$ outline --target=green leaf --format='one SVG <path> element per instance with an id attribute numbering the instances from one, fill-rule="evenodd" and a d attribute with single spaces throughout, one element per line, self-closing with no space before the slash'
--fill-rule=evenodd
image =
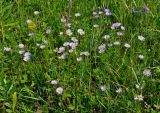
<path id="1" fill-rule="evenodd" d="M 17 101 L 17 93 L 15 91 L 13 95 L 12 94 L 13 103 L 12 107 L 13 111 L 14 111 Z"/>

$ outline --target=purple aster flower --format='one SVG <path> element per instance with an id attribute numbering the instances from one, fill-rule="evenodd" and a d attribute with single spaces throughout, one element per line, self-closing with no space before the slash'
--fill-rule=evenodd
<path id="1" fill-rule="evenodd" d="M 142 12 L 145 13 L 147 12 L 147 6 L 145 4 L 142 9 Z"/>
<path id="2" fill-rule="evenodd" d="M 108 16 L 112 15 L 112 14 L 109 9 L 105 9 L 105 14 Z"/>
<path id="3" fill-rule="evenodd" d="M 136 13 L 135 6 L 134 8 L 133 6 L 132 11 L 133 14 Z"/>

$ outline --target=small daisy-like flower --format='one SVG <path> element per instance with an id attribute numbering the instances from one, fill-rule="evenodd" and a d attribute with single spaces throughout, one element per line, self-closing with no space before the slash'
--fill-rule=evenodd
<path id="1" fill-rule="evenodd" d="M 145 41 L 145 38 L 143 36 L 139 35 L 138 38 L 140 41 Z"/>
<path id="2" fill-rule="evenodd" d="M 28 25 L 30 25 L 34 22 L 30 19 L 29 19 L 26 21 Z"/>
<path id="3" fill-rule="evenodd" d="M 47 29 L 46 32 L 47 35 L 51 33 L 51 29 Z"/>
<path id="4" fill-rule="evenodd" d="M 100 87 L 101 91 L 104 91 L 102 92 L 106 91 L 106 85 L 101 85 Z"/>
<path id="5" fill-rule="evenodd" d="M 135 85 L 136 89 L 143 89 L 143 87 L 139 84 L 137 84 Z"/>
<path id="6" fill-rule="evenodd" d="M 58 83 L 58 81 L 56 80 L 52 80 L 51 83 L 53 85 L 57 85 Z"/>
<path id="7" fill-rule="evenodd" d="M 46 45 L 49 43 L 47 42 L 49 41 L 45 40 L 42 42 Z"/>
<path id="8" fill-rule="evenodd" d="M 24 56 L 23 60 L 26 62 L 28 62 L 30 60 L 30 56 Z"/>
<path id="9" fill-rule="evenodd" d="M 74 51 L 75 50 L 71 49 L 70 48 L 69 53 L 73 53 Z"/>
<path id="10" fill-rule="evenodd" d="M 112 15 L 111 11 L 109 9 L 105 9 L 105 14 L 108 16 Z"/>
<path id="11" fill-rule="evenodd" d="M 34 11 L 34 15 L 37 16 L 41 13 L 38 11 Z"/>
<path id="12" fill-rule="evenodd" d="M 144 97 L 142 94 L 140 95 L 136 95 L 135 94 L 134 99 L 138 101 L 143 101 Z"/>
<path id="13" fill-rule="evenodd" d="M 38 43 L 36 43 L 36 46 L 39 47 L 41 45 Z"/>
<path id="14" fill-rule="evenodd" d="M 24 48 L 24 44 L 21 43 L 17 46 L 22 49 Z"/>
<path id="15" fill-rule="evenodd" d="M 28 34 L 29 37 L 34 36 L 34 33 L 33 32 L 31 33 Z"/>
<path id="16" fill-rule="evenodd" d="M 62 23 L 66 23 L 67 19 L 66 21 L 65 17 L 62 17 L 61 20 Z"/>
<path id="17" fill-rule="evenodd" d="M 59 36 L 63 35 L 63 32 L 58 33 L 61 35 Z"/>
<path id="18" fill-rule="evenodd" d="M 100 25 L 96 24 L 92 26 L 95 28 L 98 28 L 99 26 Z"/>
<path id="19" fill-rule="evenodd" d="M 58 51 L 58 53 L 61 53 L 65 51 L 65 47 L 60 47 Z"/>
<path id="20" fill-rule="evenodd" d="M 110 37 L 110 35 L 104 35 L 103 39 L 104 38 L 106 40 L 108 40 Z"/>
<path id="21" fill-rule="evenodd" d="M 131 45 L 127 43 L 126 42 L 124 46 L 127 48 L 130 48 L 131 46 Z"/>
<path id="22" fill-rule="evenodd" d="M 143 75 L 147 76 L 151 76 L 152 72 L 151 74 L 151 70 L 147 69 L 146 68 L 143 72 Z"/>
<path id="23" fill-rule="evenodd" d="M 118 90 L 117 88 L 115 92 L 118 93 L 122 93 L 122 88 L 118 88 Z"/>
<path id="24" fill-rule="evenodd" d="M 70 43 L 68 42 L 64 42 L 63 45 L 64 47 L 69 46 Z"/>
<path id="25" fill-rule="evenodd" d="M 71 23 L 67 23 L 66 25 L 69 29 L 70 28 L 72 24 Z"/>
<path id="26" fill-rule="evenodd" d="M 78 42 L 78 38 L 77 40 L 76 37 L 72 37 L 71 40 L 74 42 Z"/>
<path id="27" fill-rule="evenodd" d="M 103 14 L 103 11 L 99 11 L 98 14 L 101 14 L 99 15 Z"/>
<path id="28" fill-rule="evenodd" d="M 79 13 L 75 13 L 75 17 L 78 17 L 82 15 Z"/>
<path id="29" fill-rule="evenodd" d="M 93 17 L 98 18 L 99 18 L 99 15 L 96 15 Z"/>
<path id="30" fill-rule="evenodd" d="M 125 27 L 123 26 L 121 26 L 121 30 L 125 30 Z"/>
<path id="31" fill-rule="evenodd" d="M 112 43 L 116 46 L 120 45 L 120 42 L 118 41 L 116 41 Z"/>
<path id="32" fill-rule="evenodd" d="M 72 29 L 67 29 L 66 31 L 66 35 L 71 36 L 73 34 L 71 30 Z"/>
<path id="33" fill-rule="evenodd" d="M 82 29 L 78 29 L 77 31 L 80 35 L 84 35 L 85 33 L 86 32 Z"/>
<path id="34" fill-rule="evenodd" d="M 106 44 L 110 47 L 112 47 L 114 45 L 111 43 Z"/>
<path id="35" fill-rule="evenodd" d="M 63 88 L 62 87 L 58 87 L 56 90 L 57 95 L 58 94 L 62 94 L 63 92 Z"/>
<path id="36" fill-rule="evenodd" d="M 99 49 L 99 53 L 103 53 L 105 50 L 106 44 L 102 44 L 97 48 Z"/>
<path id="37" fill-rule="evenodd" d="M 144 56 L 143 55 L 139 55 L 138 58 L 142 60 L 144 59 Z"/>
<path id="38" fill-rule="evenodd" d="M 113 23 L 111 27 L 111 29 L 119 28 L 121 25 L 121 23 L 115 22 L 117 23 Z"/>
<path id="39" fill-rule="evenodd" d="M 117 32 L 118 37 L 119 36 L 123 36 L 124 34 L 124 32 Z"/>
<path id="40" fill-rule="evenodd" d="M 78 57 L 77 60 L 78 62 L 82 61 L 82 57 Z"/>
<path id="41" fill-rule="evenodd" d="M 99 14 L 96 12 L 91 13 L 94 15 L 95 15 Z"/>
<path id="42" fill-rule="evenodd" d="M 46 46 L 47 45 L 42 45 L 44 44 L 40 45 L 40 49 L 44 49 Z"/>
<path id="43" fill-rule="evenodd" d="M 77 45 L 78 47 L 78 42 L 72 42 L 68 45 L 73 49 L 76 49 Z"/>
<path id="44" fill-rule="evenodd" d="M 7 47 L 4 47 L 4 51 L 7 52 L 11 51 L 11 48 Z"/>
<path id="45" fill-rule="evenodd" d="M 24 54 L 25 50 L 19 50 L 18 54 L 19 53 L 20 54 Z"/>
<path id="46" fill-rule="evenodd" d="M 29 52 L 25 52 L 24 57 L 30 56 L 32 54 Z"/>

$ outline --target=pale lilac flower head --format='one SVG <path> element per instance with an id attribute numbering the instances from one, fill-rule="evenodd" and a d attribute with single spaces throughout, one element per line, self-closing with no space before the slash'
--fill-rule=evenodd
<path id="1" fill-rule="evenodd" d="M 47 35 L 51 33 L 51 29 L 47 29 L 46 32 Z"/>
<path id="2" fill-rule="evenodd" d="M 62 87 L 58 87 L 56 90 L 57 95 L 58 94 L 62 94 L 63 92 L 63 88 Z"/>
<path id="3" fill-rule="evenodd" d="M 120 27 L 121 25 L 121 23 L 115 22 L 117 23 L 113 23 L 111 27 L 111 29 L 115 29 Z"/>
<path id="4" fill-rule="evenodd" d="M 143 9 L 142 7 L 142 12 L 145 13 L 147 12 L 147 7 L 144 3 Z"/>
<path id="5" fill-rule="evenodd" d="M 70 43 L 68 42 L 64 42 L 63 45 L 65 47 L 70 45 Z"/>
<path id="6" fill-rule="evenodd" d="M 11 48 L 7 47 L 4 47 L 4 51 L 7 52 L 11 51 Z"/>
<path id="7" fill-rule="evenodd" d="M 120 42 L 118 41 L 116 41 L 112 43 L 116 46 L 120 45 Z"/>
<path id="8" fill-rule="evenodd" d="M 106 85 L 101 85 L 100 87 L 101 91 L 105 92 L 106 90 Z"/>
<path id="9" fill-rule="evenodd" d="M 118 37 L 119 36 L 123 36 L 124 34 L 124 32 L 117 32 Z"/>
<path id="10" fill-rule="evenodd" d="M 77 31 L 80 35 L 84 35 L 85 33 L 86 32 L 82 29 L 78 29 Z"/>
<path id="11" fill-rule="evenodd" d="M 51 83 L 53 85 L 57 85 L 58 83 L 58 81 L 56 80 L 52 80 Z"/>
<path id="12" fill-rule="evenodd" d="M 108 16 L 112 15 L 111 11 L 109 9 L 105 9 L 105 14 Z"/>
<path id="13" fill-rule="evenodd" d="M 24 48 L 24 44 L 21 43 L 17 46 L 22 49 Z"/>
<path id="14" fill-rule="evenodd" d="M 151 76 L 152 72 L 151 74 L 151 70 L 147 69 L 146 68 L 143 72 L 143 75 L 147 76 Z"/>
<path id="15" fill-rule="evenodd" d="M 116 88 L 116 93 L 122 93 L 122 88 L 121 87 L 117 89 Z"/>
<path id="16" fill-rule="evenodd" d="M 141 35 L 139 35 L 138 38 L 140 41 L 145 41 L 145 38 Z"/>
<path id="17" fill-rule="evenodd" d="M 24 56 L 23 60 L 26 62 L 28 62 L 30 60 L 30 56 Z"/>
<path id="18" fill-rule="evenodd" d="M 104 38 L 106 40 L 108 40 L 110 37 L 110 35 L 104 35 L 103 39 Z"/>
<path id="19" fill-rule="evenodd" d="M 29 52 L 25 52 L 24 57 L 28 57 L 26 56 L 30 57 L 31 53 Z"/>
<path id="20" fill-rule="evenodd" d="M 58 51 L 58 53 L 61 53 L 65 51 L 65 47 L 60 47 Z"/>

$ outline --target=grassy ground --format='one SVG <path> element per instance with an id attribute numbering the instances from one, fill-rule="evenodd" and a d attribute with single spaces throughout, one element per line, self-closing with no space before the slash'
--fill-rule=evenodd
<path id="1" fill-rule="evenodd" d="M 17 113 L 71 113 L 73 112 L 84 113 L 158 113 L 160 106 L 160 35 L 160 1 L 156 0 L 91 0 L 1 0 L 0 3 L 0 57 L 0 113 L 12 112 Z M 56 49 L 62 47 L 64 42 L 71 42 L 71 37 L 76 37 L 78 41 L 78 46 L 74 49 L 72 53 L 68 52 L 71 47 L 65 47 L 65 52 L 57 53 Z M 24 50 L 32 54 L 26 57 L 30 59 L 27 62 L 23 60 L 23 54 L 19 54 L 19 45 L 20 43 L 24 44 Z M 103 11 L 109 8 L 113 15 L 107 16 L 104 14 L 100 14 L 98 19 L 94 17 L 93 12 Z M 111 30 L 112 23 L 120 22 L 125 28 L 125 30 L 117 29 Z M 106 46 L 102 53 L 99 53 L 99 46 L 102 44 L 106 44 Z M 72 36 L 67 36 L 66 31 L 67 29 L 71 29 L 73 33 Z M 80 53 L 85 51 L 89 52 L 90 56 L 80 56 Z M 84 36 L 76 32 L 79 29 L 83 29 L 85 32 Z M 122 36 L 117 36 L 115 32 L 122 31 L 126 33 Z M 111 38 L 106 40 L 102 37 L 109 34 Z M 58 84 L 54 85 L 50 83 L 53 80 L 57 80 Z M 62 87 L 63 91 L 56 92 L 57 87 Z M 137 36 L 144 36 L 145 40 L 139 40 Z M 142 12 L 142 7 L 146 4 L 146 11 Z M 34 11 L 40 11 L 39 15 L 34 15 Z M 81 13 L 79 17 L 75 17 L 75 13 Z M 65 23 L 61 22 L 62 17 L 66 19 Z M 115 44 L 116 40 L 120 42 L 120 46 Z M 135 8 L 135 13 L 131 12 L 133 7 Z M 65 25 L 71 22 L 71 27 Z M 99 25 L 99 28 L 94 28 L 94 25 Z M 65 59 L 61 59 L 61 55 L 66 57 Z M 32 33 L 35 34 L 32 36 L 27 36 Z M 6 47 L 10 48 L 12 50 L 6 50 Z M 81 61 L 77 61 L 77 58 L 82 59 Z M 46 30 L 49 32 L 52 32 L 46 34 Z M 63 32 L 62 36 L 59 32 Z M 123 46 L 127 43 L 127 47 Z M 40 47 L 36 45 L 40 43 Z M 110 47 L 111 43 L 114 45 Z M 138 58 L 140 54 L 142 57 Z M 30 19 L 31 21 L 26 21 Z"/>

